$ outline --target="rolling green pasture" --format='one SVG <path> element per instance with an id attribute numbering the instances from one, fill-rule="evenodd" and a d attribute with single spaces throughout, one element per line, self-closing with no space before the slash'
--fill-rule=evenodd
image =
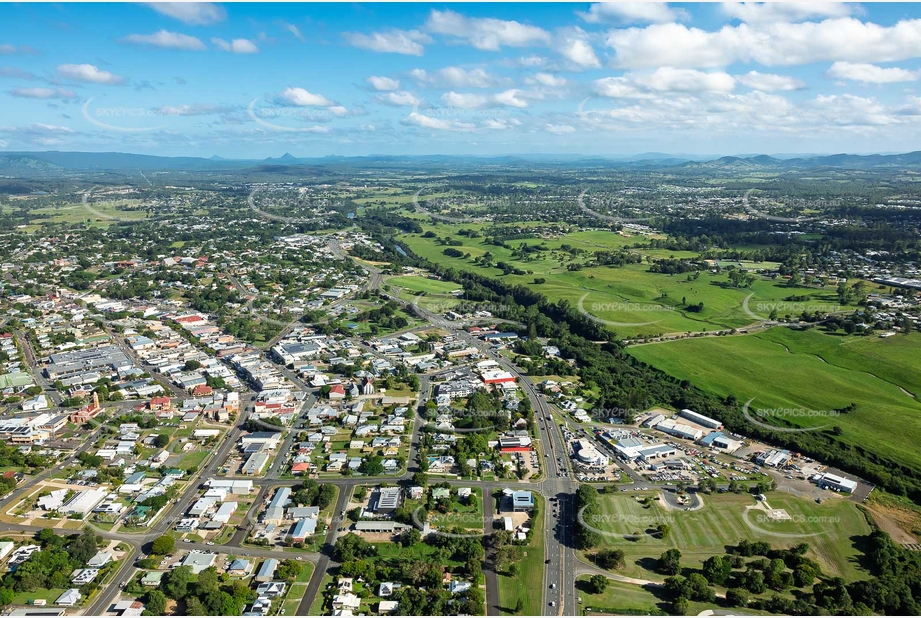
<path id="1" fill-rule="evenodd" d="M 750 494 L 714 494 L 703 496 L 704 506 L 696 511 L 670 510 L 655 500 L 647 509 L 633 495 L 655 495 L 656 491 L 619 493 L 601 495 L 601 516 L 593 526 L 604 532 L 601 546 L 622 549 L 626 554 L 626 566 L 619 574 L 661 582 L 663 576 L 655 571 L 655 564 L 648 557 L 656 558 L 667 549 L 676 548 L 682 552 L 682 567 L 699 568 L 709 556 L 726 554 L 726 545 L 734 545 L 743 539 L 768 541 L 775 547 L 788 547 L 804 542 L 810 545 L 810 553 L 822 566 L 825 573 L 852 580 L 864 577 L 855 560 L 860 553 L 859 537 L 869 534 L 871 530 L 864 516 L 853 502 L 837 498 L 825 500 L 822 504 L 781 492 L 772 492 L 766 497 L 772 509 L 785 509 L 793 521 L 771 521 L 763 510 L 745 508 L 757 504 Z M 638 540 L 627 540 L 623 536 L 654 529 L 660 522 L 669 525 L 670 533 L 664 540 L 642 533 Z"/>
<path id="2" fill-rule="evenodd" d="M 804 332 L 776 327 L 763 333 L 733 338 L 702 338 L 635 346 L 628 349 L 633 356 L 678 378 L 690 380 L 696 386 L 720 396 L 734 395 L 741 405 L 753 397 L 752 408 L 761 410 L 779 408 L 813 411 L 832 411 L 830 415 L 821 416 L 794 412 L 783 417 L 789 423 L 803 427 L 838 426 L 844 429 L 840 439 L 921 471 L 921 455 L 917 448 L 921 433 L 921 404 L 910 393 L 921 393 L 921 377 L 918 370 L 921 357 L 921 335 L 895 336 L 887 339 L 835 336 L 812 330 Z M 835 415 L 833 411 L 842 409 L 856 403 L 854 411 Z"/>
<path id="3" fill-rule="evenodd" d="M 532 286 L 552 300 L 564 299 L 607 323 L 620 336 L 656 335 L 673 332 L 695 332 L 746 327 L 758 321 L 744 311 L 743 303 L 750 294 L 749 307 L 753 312 L 764 303 L 777 303 L 792 295 L 808 296 L 812 304 L 835 305 L 838 299 L 833 288 L 789 288 L 784 283 L 759 276 L 750 288 L 740 289 L 729 287 L 727 275 L 702 272 L 696 281 L 688 281 L 687 274 L 673 275 L 650 273 L 648 263 L 632 264 L 622 268 L 594 267 L 573 271 L 568 270 L 569 264 L 587 261 L 588 255 L 575 258 L 559 248 L 566 244 L 589 252 L 627 248 L 644 239 L 640 236 L 627 237 L 610 231 L 584 231 L 546 240 L 534 239 L 508 241 L 509 246 L 545 244 L 550 250 L 540 258 L 521 260 L 513 258 L 509 249 L 485 244 L 483 238 L 471 239 L 455 234 L 464 225 L 423 225 L 443 237 L 451 236 L 465 244 L 455 248 L 470 255 L 470 259 L 449 257 L 443 254 L 445 247 L 419 234 L 401 236 L 402 241 L 420 256 L 442 264 L 499 278 L 509 283 Z M 499 268 L 484 268 L 473 263 L 474 259 L 488 252 L 498 261 L 505 261 L 533 275 L 504 275 Z M 659 250 L 634 249 L 638 253 L 648 258 L 694 257 L 694 253 Z M 782 313 L 798 314 L 808 303 L 788 303 Z M 682 302 L 694 304 L 705 303 L 702 312 L 688 312 Z M 756 315 L 767 319 L 771 310 L 762 308 Z M 545 279 L 542 284 L 534 284 L 535 277 Z"/>

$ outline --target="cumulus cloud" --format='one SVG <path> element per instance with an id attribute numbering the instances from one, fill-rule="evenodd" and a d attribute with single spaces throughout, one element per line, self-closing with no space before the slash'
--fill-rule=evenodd
<path id="1" fill-rule="evenodd" d="M 659 23 L 688 19 L 686 11 L 670 8 L 666 2 L 600 2 L 591 5 L 588 12 L 580 12 L 576 13 L 584 20 L 590 23 Z"/>
<path id="2" fill-rule="evenodd" d="M 423 128 L 444 131 L 451 131 L 468 132 L 476 129 L 476 125 L 471 123 L 448 119 L 430 117 L 417 112 L 413 112 L 408 115 L 406 119 L 406 123 L 418 126 Z"/>
<path id="3" fill-rule="evenodd" d="M 449 107 L 456 107 L 466 109 L 471 109 L 484 107 L 490 102 L 490 98 L 485 95 L 472 93 L 457 93 L 452 91 L 443 94 L 441 97 L 442 102 Z"/>
<path id="4" fill-rule="evenodd" d="M 767 66 L 805 64 L 823 61 L 876 62 L 895 61 L 921 56 L 921 20 L 904 20 L 887 27 L 847 17 L 816 22 L 727 25 L 717 31 L 708 31 L 674 23 L 653 25 L 643 28 L 630 28 L 610 31 L 605 43 L 615 51 L 614 65 L 621 68 L 645 68 L 667 66 L 683 68 L 722 67 L 738 62 L 757 63 Z"/>
<path id="5" fill-rule="evenodd" d="M 460 39 L 480 50 L 498 51 L 503 47 L 523 47 L 539 45 L 550 45 L 552 38 L 551 34 L 542 28 L 521 23 L 517 21 L 491 18 L 470 18 L 450 10 L 441 11 L 433 9 L 430 14 L 425 27 L 427 31 Z"/>
<path id="6" fill-rule="evenodd" d="M 829 2 L 805 2 L 801 3 L 785 2 L 723 2 L 722 7 L 723 11 L 727 16 L 747 23 L 782 22 L 793 22 L 819 18 L 844 17 L 854 14 L 860 7 L 855 3 Z"/>
<path id="7" fill-rule="evenodd" d="M 131 34 L 124 37 L 120 40 L 123 42 L 166 49 L 201 51 L 207 48 L 201 40 L 196 37 L 180 33 L 172 32 L 165 30 L 161 30 L 151 34 Z"/>
<path id="8" fill-rule="evenodd" d="M 577 27 L 561 29 L 555 37 L 554 48 L 568 61 L 579 68 L 599 68 L 601 64 L 584 31 Z"/>
<path id="9" fill-rule="evenodd" d="M 760 73 L 756 71 L 751 71 L 745 74 L 735 76 L 737 81 L 750 88 L 764 92 L 787 91 L 801 90 L 805 88 L 806 84 L 801 80 L 788 76 Z"/>
<path id="10" fill-rule="evenodd" d="M 896 67 L 885 68 L 866 63 L 835 62 L 828 71 L 829 76 L 837 79 L 860 82 L 870 84 L 882 84 L 915 81 L 919 78 L 919 72 Z"/>
<path id="11" fill-rule="evenodd" d="M 387 105 L 395 106 L 399 107 L 403 106 L 414 107 L 419 105 L 423 101 L 411 93 L 406 91 L 399 91 L 397 92 L 387 92 L 376 97 L 378 101 Z"/>
<path id="12" fill-rule="evenodd" d="M 386 31 L 367 34 L 359 33 L 344 33 L 345 40 L 353 46 L 377 52 L 396 53 L 406 55 L 422 56 L 424 52 L 424 45 L 432 42 L 431 37 L 417 30 L 408 31 L 393 29 Z"/>
<path id="13" fill-rule="evenodd" d="M 522 97 L 522 91 L 515 89 L 510 89 L 495 95 L 495 101 L 499 104 L 512 107 L 523 108 L 528 107 L 529 103 L 524 99 Z"/>
<path id="14" fill-rule="evenodd" d="M 376 90 L 381 91 L 393 91 L 399 89 L 400 85 L 399 80 L 383 76 L 371 76 L 366 79 L 366 81 L 369 85 Z"/>
<path id="15" fill-rule="evenodd" d="M 64 64 L 57 67 L 57 73 L 60 77 L 76 81 L 88 83 L 116 85 L 124 83 L 125 78 L 103 70 L 98 69 L 96 66 L 88 64 Z"/>
<path id="16" fill-rule="evenodd" d="M 174 18 L 188 25 L 210 25 L 226 19 L 226 11 L 219 5 L 207 2 L 149 2 L 145 4 L 160 14 Z"/>
<path id="17" fill-rule="evenodd" d="M 676 69 L 668 67 L 663 67 L 648 75 L 635 75 L 636 82 L 647 87 L 651 90 L 659 92 L 731 92 L 735 86 L 735 78 L 724 72 L 704 72 L 691 69 Z"/>
<path id="18" fill-rule="evenodd" d="M 284 104 L 301 107 L 330 107 L 337 104 L 323 95 L 312 93 L 302 88 L 294 87 L 288 87 L 275 98 L 279 103 Z"/>
<path id="19" fill-rule="evenodd" d="M 422 86 L 429 87 L 472 88 L 484 88 L 497 86 L 505 81 L 478 68 L 468 70 L 455 66 L 450 66 L 431 72 L 421 69 L 410 70 L 410 76 Z"/>
<path id="20" fill-rule="evenodd" d="M 216 37 L 211 39 L 213 45 L 226 52 L 245 54 L 257 53 L 259 51 L 257 46 L 252 41 L 243 38 L 239 38 L 228 41 Z"/>
<path id="21" fill-rule="evenodd" d="M 73 99 L 77 97 L 75 91 L 58 88 L 50 88 L 36 87 L 34 88 L 19 88 L 11 91 L 11 95 L 22 98 L 43 99 Z"/>
<path id="22" fill-rule="evenodd" d="M 526 93 L 518 89 L 511 89 L 490 95 L 475 93 L 459 93 L 452 91 L 442 94 L 441 100 L 446 106 L 467 109 L 477 109 L 503 106 L 508 107 L 525 108 L 529 106 Z"/>
<path id="23" fill-rule="evenodd" d="M 568 83 L 567 79 L 563 77 L 544 72 L 539 72 L 526 79 L 526 83 L 533 85 L 538 85 L 550 87 L 565 87 Z"/>

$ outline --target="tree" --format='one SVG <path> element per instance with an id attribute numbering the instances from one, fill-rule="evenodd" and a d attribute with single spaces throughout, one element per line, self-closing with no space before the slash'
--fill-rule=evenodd
<path id="1" fill-rule="evenodd" d="M 609 581 L 605 576 L 598 574 L 591 576 L 589 583 L 594 594 L 602 594 L 606 589 L 608 585 Z"/>
<path id="2" fill-rule="evenodd" d="M 670 525 L 663 523 L 657 526 L 656 529 L 658 535 L 660 539 L 666 539 L 670 532 Z"/>
<path id="3" fill-rule="evenodd" d="M 736 607 L 744 607 L 747 605 L 749 597 L 748 592 L 742 588 L 729 588 L 726 593 L 726 599 L 729 604 Z"/>
<path id="4" fill-rule="evenodd" d="M 151 616 L 160 616 L 165 615 L 168 600 L 166 595 L 159 590 L 156 589 L 149 592 L 146 599 L 144 615 Z"/>
<path id="5" fill-rule="evenodd" d="M 295 580 L 300 573 L 302 569 L 301 563 L 295 560 L 285 560 L 280 564 L 276 575 L 281 579 L 289 582 Z"/>
<path id="6" fill-rule="evenodd" d="M 161 587 L 164 593 L 169 597 L 175 600 L 181 600 L 187 595 L 189 582 L 191 581 L 192 569 L 188 566 L 181 566 L 165 573 L 161 581 Z"/>
<path id="7" fill-rule="evenodd" d="M 719 586 L 724 584 L 728 577 L 731 571 L 731 565 L 720 556 L 716 555 L 708 558 L 704 561 L 702 568 L 702 574 L 710 584 Z"/>
<path id="8" fill-rule="evenodd" d="M 672 548 L 666 551 L 662 554 L 658 560 L 658 570 L 662 573 L 668 575 L 677 575 L 681 570 L 680 564 L 681 552 L 677 549 Z"/>
<path id="9" fill-rule="evenodd" d="M 185 362 L 184 369 L 187 371 L 194 371 L 200 369 L 202 366 L 200 362 L 196 360 L 189 360 Z"/>
<path id="10" fill-rule="evenodd" d="M 595 554 L 595 563 L 602 568 L 609 570 L 615 570 L 623 568 L 625 564 L 625 554 L 623 550 L 604 549 L 599 551 Z"/>
<path id="11" fill-rule="evenodd" d="M 169 444 L 170 440 L 169 436 L 166 434 L 158 434 L 154 439 L 154 445 L 158 448 L 165 448 Z"/>
<path id="12" fill-rule="evenodd" d="M 684 616 L 688 615 L 689 611 L 689 605 L 688 600 L 684 597 L 678 597 L 672 601 L 672 611 L 675 615 Z"/>
<path id="13" fill-rule="evenodd" d="M 153 540 L 151 547 L 151 553 L 158 555 L 166 555 L 171 553 L 175 548 L 175 539 L 171 536 L 167 535 L 163 535 Z"/>

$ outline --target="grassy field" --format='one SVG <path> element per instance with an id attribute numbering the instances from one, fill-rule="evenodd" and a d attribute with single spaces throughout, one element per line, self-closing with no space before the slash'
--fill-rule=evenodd
<path id="1" fill-rule="evenodd" d="M 483 237 L 472 239 L 456 235 L 457 230 L 471 225 L 428 225 L 422 227 L 443 237 L 450 236 L 465 243 L 455 248 L 470 255 L 470 259 L 449 257 L 443 254 L 445 247 L 419 234 L 402 235 L 400 240 L 420 256 L 442 264 L 498 278 L 509 283 L 531 286 L 552 300 L 564 299 L 594 316 L 611 323 L 611 328 L 621 336 L 656 335 L 671 332 L 694 332 L 745 327 L 758 321 L 744 310 L 743 302 L 750 294 L 749 307 L 752 311 L 766 303 L 780 303 L 792 295 L 807 296 L 810 301 L 785 303 L 780 314 L 796 314 L 809 305 L 837 305 L 837 298 L 834 288 L 788 288 L 784 282 L 758 276 L 750 288 L 741 289 L 729 286 L 728 274 L 704 272 L 695 280 L 689 281 L 687 274 L 671 275 L 650 272 L 647 259 L 696 257 L 693 253 L 662 250 L 630 249 L 643 257 L 644 263 L 615 268 L 603 266 L 570 271 L 569 265 L 585 263 L 594 251 L 627 248 L 645 238 L 637 236 L 624 236 L 610 231 L 587 231 L 571 233 L 554 239 L 531 239 L 507 241 L 508 247 L 543 244 L 548 249 L 531 260 L 513 258 L 511 249 L 485 244 Z M 489 252 L 496 261 L 504 261 L 531 274 L 506 276 L 499 268 L 476 265 L 473 260 Z M 589 252 L 576 258 L 563 249 L 563 244 Z M 701 312 L 687 311 L 687 304 L 704 304 Z M 775 264 L 749 264 L 753 268 L 768 268 Z M 765 309 L 755 315 L 767 318 L 771 309 Z M 535 278 L 544 279 L 542 283 L 534 284 Z"/>
<path id="2" fill-rule="evenodd" d="M 394 286 L 416 292 L 424 292 L 432 294 L 445 294 L 461 288 L 458 284 L 450 281 L 443 281 L 422 276 L 398 276 L 388 278 L 385 283 Z"/>
<path id="3" fill-rule="evenodd" d="M 50 223 L 64 223 L 68 224 L 85 223 L 91 226 L 107 226 L 119 220 L 141 220 L 147 218 L 147 214 L 144 209 L 140 200 L 116 200 L 118 201 L 90 202 L 87 206 L 80 203 L 35 209 L 30 212 L 37 217 L 31 221 L 31 225 L 38 226 Z"/>
<path id="4" fill-rule="evenodd" d="M 523 601 L 522 615 L 538 616 L 543 614 L 542 595 L 544 576 L 544 514 L 545 502 L 539 494 L 534 493 L 534 498 L 538 506 L 538 517 L 531 521 L 533 527 L 530 544 L 523 547 L 522 559 L 519 563 L 519 574 L 514 578 L 501 574 L 497 575 L 499 587 L 499 600 L 503 615 L 514 615 L 514 609 L 519 599 Z"/>
<path id="5" fill-rule="evenodd" d="M 810 544 L 810 553 L 822 566 L 826 574 L 841 576 L 847 580 L 859 579 L 863 576 L 856 561 L 860 551 L 860 538 L 872 531 L 864 515 L 854 503 L 841 499 L 829 499 L 820 504 L 782 492 L 773 492 L 767 496 L 771 509 L 785 509 L 792 519 L 788 521 L 774 521 L 767 517 L 765 511 L 745 508 L 757 504 L 749 494 L 714 494 L 703 497 L 704 507 L 695 511 L 670 510 L 656 500 L 647 508 L 633 496 L 656 496 L 657 491 L 608 494 L 601 495 L 601 517 L 592 524 L 603 533 L 603 546 L 621 549 L 626 552 L 626 565 L 621 574 L 660 582 L 664 577 L 655 571 L 655 561 L 666 549 L 677 548 L 682 552 L 682 566 L 699 569 L 704 560 L 713 555 L 726 553 L 726 547 L 743 539 L 769 541 L 774 547 L 789 547 L 802 542 Z M 670 527 L 668 538 L 660 539 L 643 533 L 654 528 L 662 522 Z M 639 537 L 634 540 L 622 537 L 638 533 Z"/>
<path id="6" fill-rule="evenodd" d="M 698 387 L 721 396 L 733 394 L 741 404 L 753 398 L 751 409 L 790 409 L 783 419 L 802 427 L 838 426 L 844 429 L 840 439 L 917 469 L 921 470 L 921 454 L 916 447 L 921 435 L 921 403 L 908 393 L 921 393 L 921 335 L 897 336 L 886 339 L 834 336 L 813 330 L 801 332 L 778 327 L 760 334 L 729 338 L 704 338 L 629 347 L 631 355 L 676 377 L 689 380 Z M 857 408 L 846 414 L 833 413 L 853 403 Z"/>

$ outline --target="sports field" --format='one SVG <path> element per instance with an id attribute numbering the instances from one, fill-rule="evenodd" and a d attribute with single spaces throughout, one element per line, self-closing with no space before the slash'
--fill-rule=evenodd
<path id="1" fill-rule="evenodd" d="M 698 387 L 721 396 L 734 395 L 741 405 L 753 398 L 752 410 L 777 410 L 778 419 L 800 427 L 838 426 L 844 430 L 841 439 L 921 471 L 921 452 L 916 448 L 921 435 L 921 403 L 913 395 L 921 392 L 921 334 L 895 336 L 887 339 L 828 335 L 815 330 L 798 332 L 780 326 L 763 333 L 733 338 L 701 338 L 629 347 L 630 354 L 678 378 L 689 380 Z M 847 414 L 834 412 L 856 403 L 856 408 Z M 752 416 L 762 422 L 778 425 L 773 418 Z"/>
<path id="2" fill-rule="evenodd" d="M 709 556 L 726 554 L 726 545 L 734 545 L 743 539 L 769 541 L 774 547 L 789 547 L 804 542 L 810 545 L 810 554 L 820 563 L 827 574 L 840 576 L 848 580 L 858 579 L 863 576 L 854 562 L 859 553 L 859 537 L 870 533 L 870 526 L 855 504 L 837 497 L 828 499 L 820 504 L 779 491 L 768 494 L 767 500 L 772 509 L 783 509 L 791 519 L 784 521 L 773 521 L 764 510 L 753 508 L 758 504 L 750 494 L 710 494 L 702 497 L 704 505 L 700 510 L 688 511 L 668 509 L 656 499 L 647 508 L 634 497 L 657 496 L 657 491 L 601 494 L 601 515 L 590 524 L 602 532 L 602 546 L 622 549 L 626 554 L 626 566 L 619 574 L 661 582 L 663 576 L 655 571 L 655 559 L 667 549 L 676 548 L 682 552 L 682 566 L 698 569 Z M 667 524 L 671 530 L 664 540 L 646 534 L 662 523 Z M 637 538 L 623 538 L 637 533 Z"/>
<path id="3" fill-rule="evenodd" d="M 445 247 L 419 234 L 401 235 L 401 240 L 417 254 L 434 262 L 498 278 L 508 283 L 531 286 L 552 300 L 564 299 L 587 313 L 607 322 L 611 329 L 621 336 L 656 335 L 673 332 L 695 332 L 746 327 L 770 316 L 770 305 L 781 305 L 780 315 L 797 315 L 806 307 L 837 305 L 835 289 L 788 287 L 785 282 L 758 276 L 750 288 L 733 288 L 726 273 L 701 272 L 697 280 L 689 280 L 688 274 L 662 274 L 649 272 L 649 260 L 660 258 L 691 258 L 694 253 L 630 248 L 636 243 L 647 241 L 643 236 L 625 236 L 609 231 L 583 231 L 548 239 L 511 240 L 506 244 L 513 249 L 524 244 L 545 246 L 547 250 L 526 259 L 511 255 L 513 250 L 485 243 L 483 237 L 473 239 L 456 235 L 459 229 L 476 227 L 472 225 L 425 224 L 423 228 L 434 232 L 443 238 L 449 236 L 464 243 L 453 248 L 471 257 L 450 257 L 443 254 Z M 569 270 L 570 265 L 585 263 L 595 251 L 614 251 L 625 247 L 643 257 L 643 262 L 618 268 L 601 266 Z M 528 273 L 524 275 L 504 275 L 502 269 L 475 264 L 474 260 L 488 252 L 495 262 L 505 262 Z M 788 302 L 783 300 L 794 295 L 810 297 L 808 301 Z M 574 257 L 566 248 L 580 249 L 588 252 Z M 775 264 L 749 264 L 749 269 L 768 268 Z M 696 313 L 687 307 L 703 303 L 703 309 Z"/>

